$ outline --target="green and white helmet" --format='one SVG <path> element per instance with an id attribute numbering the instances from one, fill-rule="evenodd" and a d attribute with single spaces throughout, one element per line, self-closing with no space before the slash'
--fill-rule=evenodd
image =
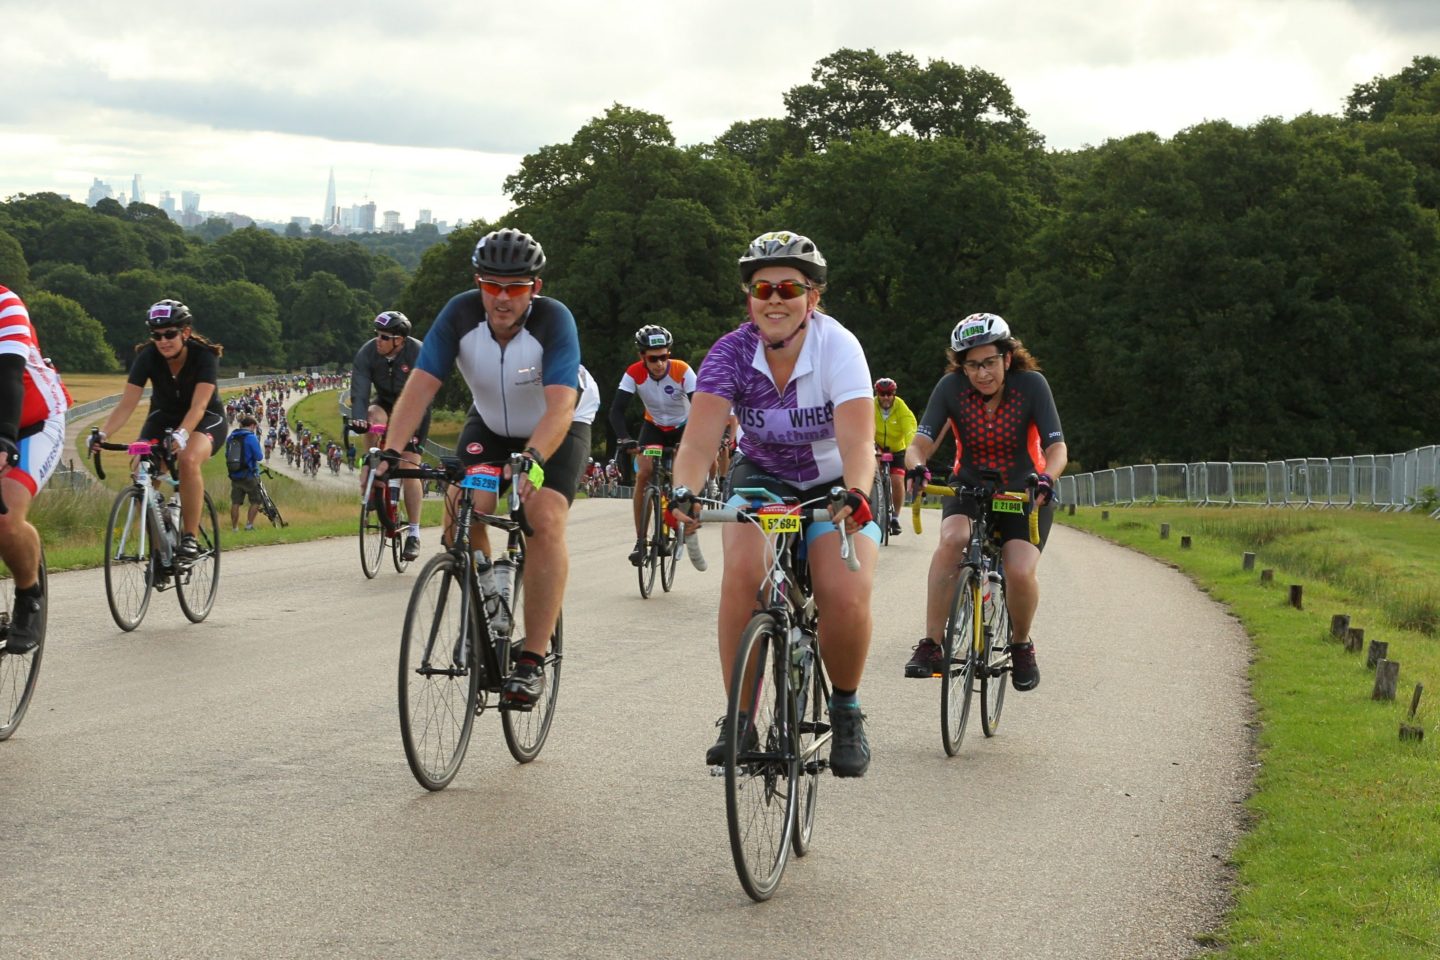
<path id="1" fill-rule="evenodd" d="M 972 348 L 1002 341 L 1011 338 L 1011 331 L 1005 320 L 997 314 L 989 313 L 976 313 L 966 317 L 957 324 L 952 331 L 950 342 L 953 351 L 962 354 Z"/>

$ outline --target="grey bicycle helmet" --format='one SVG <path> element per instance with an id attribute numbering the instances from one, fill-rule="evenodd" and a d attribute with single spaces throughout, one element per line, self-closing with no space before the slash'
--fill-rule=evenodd
<path id="1" fill-rule="evenodd" d="M 377 315 L 373 320 L 374 329 L 378 332 L 384 332 L 408 337 L 412 329 L 412 324 L 404 314 L 398 311 L 386 311 Z"/>
<path id="2" fill-rule="evenodd" d="M 961 320 L 953 329 L 950 340 L 951 349 L 958 353 L 963 353 L 972 348 L 998 342 L 1011 338 L 1011 331 L 1005 320 L 997 314 L 989 313 L 975 313 Z"/>
<path id="3" fill-rule="evenodd" d="M 771 266 L 790 266 L 797 269 L 813 282 L 824 283 L 827 272 L 827 262 L 814 242 L 805 236 L 789 231 L 776 231 L 763 234 L 755 238 L 738 261 L 742 282 L 747 283 L 760 268 Z"/>
<path id="4" fill-rule="evenodd" d="M 506 228 L 489 233 L 479 240 L 472 255 L 472 264 L 477 272 L 500 276 L 537 276 L 547 263 L 541 244 L 528 234 L 513 228 Z"/>
<path id="5" fill-rule="evenodd" d="M 175 326 L 189 326 L 192 322 L 192 315 L 190 309 L 182 302 L 172 299 L 165 299 L 152 304 L 147 310 L 147 325 L 152 328 L 161 328 Z"/>
<path id="6" fill-rule="evenodd" d="M 637 348 L 642 352 L 650 349 L 667 348 L 673 346 L 673 337 L 667 329 L 659 325 L 649 324 L 636 331 L 634 338 Z"/>

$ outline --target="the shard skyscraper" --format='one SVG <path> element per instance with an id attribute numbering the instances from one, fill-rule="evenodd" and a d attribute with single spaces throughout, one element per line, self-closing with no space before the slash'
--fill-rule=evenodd
<path id="1" fill-rule="evenodd" d="M 328 228 L 336 224 L 338 215 L 336 193 L 336 187 L 333 168 L 331 168 L 328 182 L 324 212 L 320 222 Z"/>

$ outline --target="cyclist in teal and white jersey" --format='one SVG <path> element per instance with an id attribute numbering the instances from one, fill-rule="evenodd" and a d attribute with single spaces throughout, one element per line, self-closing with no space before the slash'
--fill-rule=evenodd
<path id="1" fill-rule="evenodd" d="M 853 531 L 861 569 L 853 574 L 843 564 L 834 523 L 810 523 L 807 532 L 809 566 L 820 619 L 820 650 L 834 687 L 830 714 L 834 733 L 829 767 L 836 776 L 863 776 L 871 757 L 857 695 L 872 631 L 871 596 L 881 531 L 871 519 L 866 492 L 874 477 L 872 379 L 857 337 L 818 309 L 826 277 L 826 262 L 812 240 L 790 232 L 775 232 L 756 237 L 739 262 L 749 321 L 721 338 L 711 348 L 701 367 L 686 434 L 675 462 L 672 510 L 688 526 L 696 505 L 690 492 L 703 484 L 733 408 L 742 429 L 738 455 L 731 469 L 730 488 L 763 487 L 778 495 L 811 499 L 839 486 L 847 490 L 844 505 L 831 508 L 833 519 Z M 766 538 L 753 526 L 734 524 L 723 529 L 724 563 L 719 612 L 720 659 L 727 692 L 740 636 L 753 611 L 757 590 L 765 571 Z M 720 740 L 706 752 L 706 762 L 722 763 L 730 732 L 722 725 Z"/>
<path id="2" fill-rule="evenodd" d="M 527 234 L 509 227 L 482 236 L 472 255 L 477 289 L 459 293 L 446 304 L 427 333 L 419 359 L 391 413 L 386 450 L 397 455 L 418 426 L 447 375 L 458 366 L 474 402 L 457 444 L 456 456 L 465 464 L 506 464 L 513 452 L 526 457 L 516 483 L 534 534 L 527 542 L 524 606 L 526 639 L 515 670 L 502 687 L 502 700 L 513 705 L 533 704 L 543 690 L 543 660 L 560 611 L 569 568 L 564 526 L 589 449 L 590 425 L 575 419 L 579 389 L 580 350 L 575 320 L 564 303 L 540 295 L 546 258 L 539 243 Z M 472 525 L 472 546 L 492 555 L 486 526 Z M 496 495 L 475 491 L 474 506 L 487 513 L 495 509 Z"/>

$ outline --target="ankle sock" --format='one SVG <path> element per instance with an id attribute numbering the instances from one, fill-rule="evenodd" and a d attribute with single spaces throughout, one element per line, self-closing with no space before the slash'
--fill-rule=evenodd
<path id="1" fill-rule="evenodd" d="M 842 690 L 837 688 L 832 691 L 831 702 L 831 708 L 858 708 L 859 704 L 857 690 Z"/>

